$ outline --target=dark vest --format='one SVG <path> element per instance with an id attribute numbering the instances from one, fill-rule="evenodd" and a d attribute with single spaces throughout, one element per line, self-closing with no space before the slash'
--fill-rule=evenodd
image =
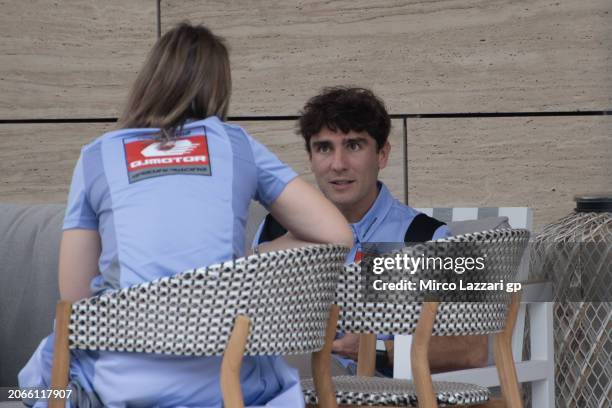
<path id="1" fill-rule="evenodd" d="M 408 227 L 404 238 L 404 242 L 423 242 L 431 240 L 436 230 L 441 226 L 446 224 L 434 218 L 430 217 L 422 213 L 416 216 Z M 265 218 L 263 226 L 257 244 L 262 244 L 260 243 L 271 241 L 285 234 L 288 231 L 269 213 Z"/>

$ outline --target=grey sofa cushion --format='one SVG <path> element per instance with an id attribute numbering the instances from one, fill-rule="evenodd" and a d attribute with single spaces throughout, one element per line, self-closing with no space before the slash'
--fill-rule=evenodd
<path id="1" fill-rule="evenodd" d="M 8 387 L 17 385 L 16 376 L 21 367 L 25 364 L 41 339 L 51 332 L 55 307 L 59 295 L 57 280 L 58 257 L 64 206 L 59 204 L 35 205 L 6 204 L 0 204 L 0 386 Z"/>
<path id="2" fill-rule="evenodd" d="M 27 406 L 22 403 L 23 402 L 15 401 L 10 401 L 2 402 L 0 399 L 0 408 L 23 408 Z"/>
<path id="3" fill-rule="evenodd" d="M 62 221 L 64 216 L 65 206 L 60 204 L 28 205 L 0 203 L 0 387 L 13 387 L 17 385 L 17 374 L 27 361 L 41 340 L 51 333 L 56 303 L 59 298 L 58 281 L 58 260 Z M 252 203 L 247 226 L 247 238 L 245 243 L 248 249 L 260 223 L 267 211 L 257 203 Z"/>

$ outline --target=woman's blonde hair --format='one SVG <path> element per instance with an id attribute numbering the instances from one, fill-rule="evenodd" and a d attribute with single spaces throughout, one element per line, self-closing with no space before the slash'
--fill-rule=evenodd
<path id="1" fill-rule="evenodd" d="M 207 28 L 201 25 L 194 25 L 184 22 L 164 34 L 156 43 L 151 51 L 130 92 L 127 104 L 118 122 L 120 128 L 147 127 L 161 128 L 161 138 L 167 140 L 173 137 L 177 130 L 181 128 L 185 121 L 190 118 L 205 118 L 211 116 L 217 116 L 224 120 L 227 115 L 231 90 L 231 77 L 228 50 L 222 38 L 215 35 Z"/>

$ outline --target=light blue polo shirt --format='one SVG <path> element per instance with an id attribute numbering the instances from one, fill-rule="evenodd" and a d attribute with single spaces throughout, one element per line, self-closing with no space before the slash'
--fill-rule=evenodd
<path id="1" fill-rule="evenodd" d="M 354 238 L 354 245 L 346 260 L 353 263 L 358 251 L 362 250 L 362 243 L 380 243 L 384 242 L 397 243 L 403 243 L 405 236 L 407 230 L 414 219 L 420 212 L 406 205 L 395 199 L 386 186 L 381 182 L 379 182 L 379 192 L 377 198 L 373 204 L 363 217 L 357 222 L 350 225 L 352 229 Z M 433 235 L 432 240 L 443 238 L 450 236 L 450 231 L 446 225 L 442 225 L 436 229 Z"/>
<path id="2" fill-rule="evenodd" d="M 268 208 L 297 174 L 241 128 L 223 123 L 216 116 L 187 124 L 172 144 L 162 145 L 153 136 L 159 129 L 124 129 L 107 133 L 83 148 L 74 171 L 63 228 L 98 230 L 101 236 L 102 252 L 99 261 L 100 274 L 90 283 L 94 293 L 123 288 L 198 267 L 226 261 L 244 255 L 245 230 L 249 204 L 253 198 Z M 222 403 L 219 380 L 221 357 L 188 357 L 133 353 L 72 351 L 70 378 L 78 400 L 71 405 L 117 407 L 220 407 Z M 297 372 L 278 357 L 244 357 L 240 376 L 243 394 L 247 405 L 286 406 L 304 406 Z M 19 375 L 19 386 L 49 388 L 53 342 L 52 335 L 44 340 Z M 41 400 L 35 407 L 47 406 Z"/>
<path id="3" fill-rule="evenodd" d="M 403 243 L 407 230 L 414 219 L 420 212 L 406 205 L 395 199 L 383 182 L 378 182 L 379 190 L 378 196 L 373 204 L 363 217 L 358 222 L 350 224 L 353 233 L 354 244 L 346 260 L 348 264 L 359 260 L 359 253 L 362 249 L 362 243 Z M 432 240 L 444 238 L 451 236 L 450 230 L 445 224 L 435 230 Z M 353 360 L 336 355 L 333 356 L 346 368 L 349 364 L 354 364 Z M 252 244 L 254 247 L 258 244 L 264 223 L 262 222 L 259 227 Z M 380 340 L 394 339 L 392 335 L 380 334 L 376 337 Z M 337 338 L 343 337 L 343 333 L 338 333 Z"/>

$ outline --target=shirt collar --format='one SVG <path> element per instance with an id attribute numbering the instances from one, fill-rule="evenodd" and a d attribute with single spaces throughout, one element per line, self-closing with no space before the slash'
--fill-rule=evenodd
<path id="1" fill-rule="evenodd" d="M 393 203 L 394 199 L 393 197 L 387 188 L 382 182 L 378 181 L 377 184 L 379 188 L 378 196 L 373 204 L 363 217 L 358 222 L 351 224 L 351 226 L 357 242 L 366 242 L 383 220 L 391 207 Z"/>

